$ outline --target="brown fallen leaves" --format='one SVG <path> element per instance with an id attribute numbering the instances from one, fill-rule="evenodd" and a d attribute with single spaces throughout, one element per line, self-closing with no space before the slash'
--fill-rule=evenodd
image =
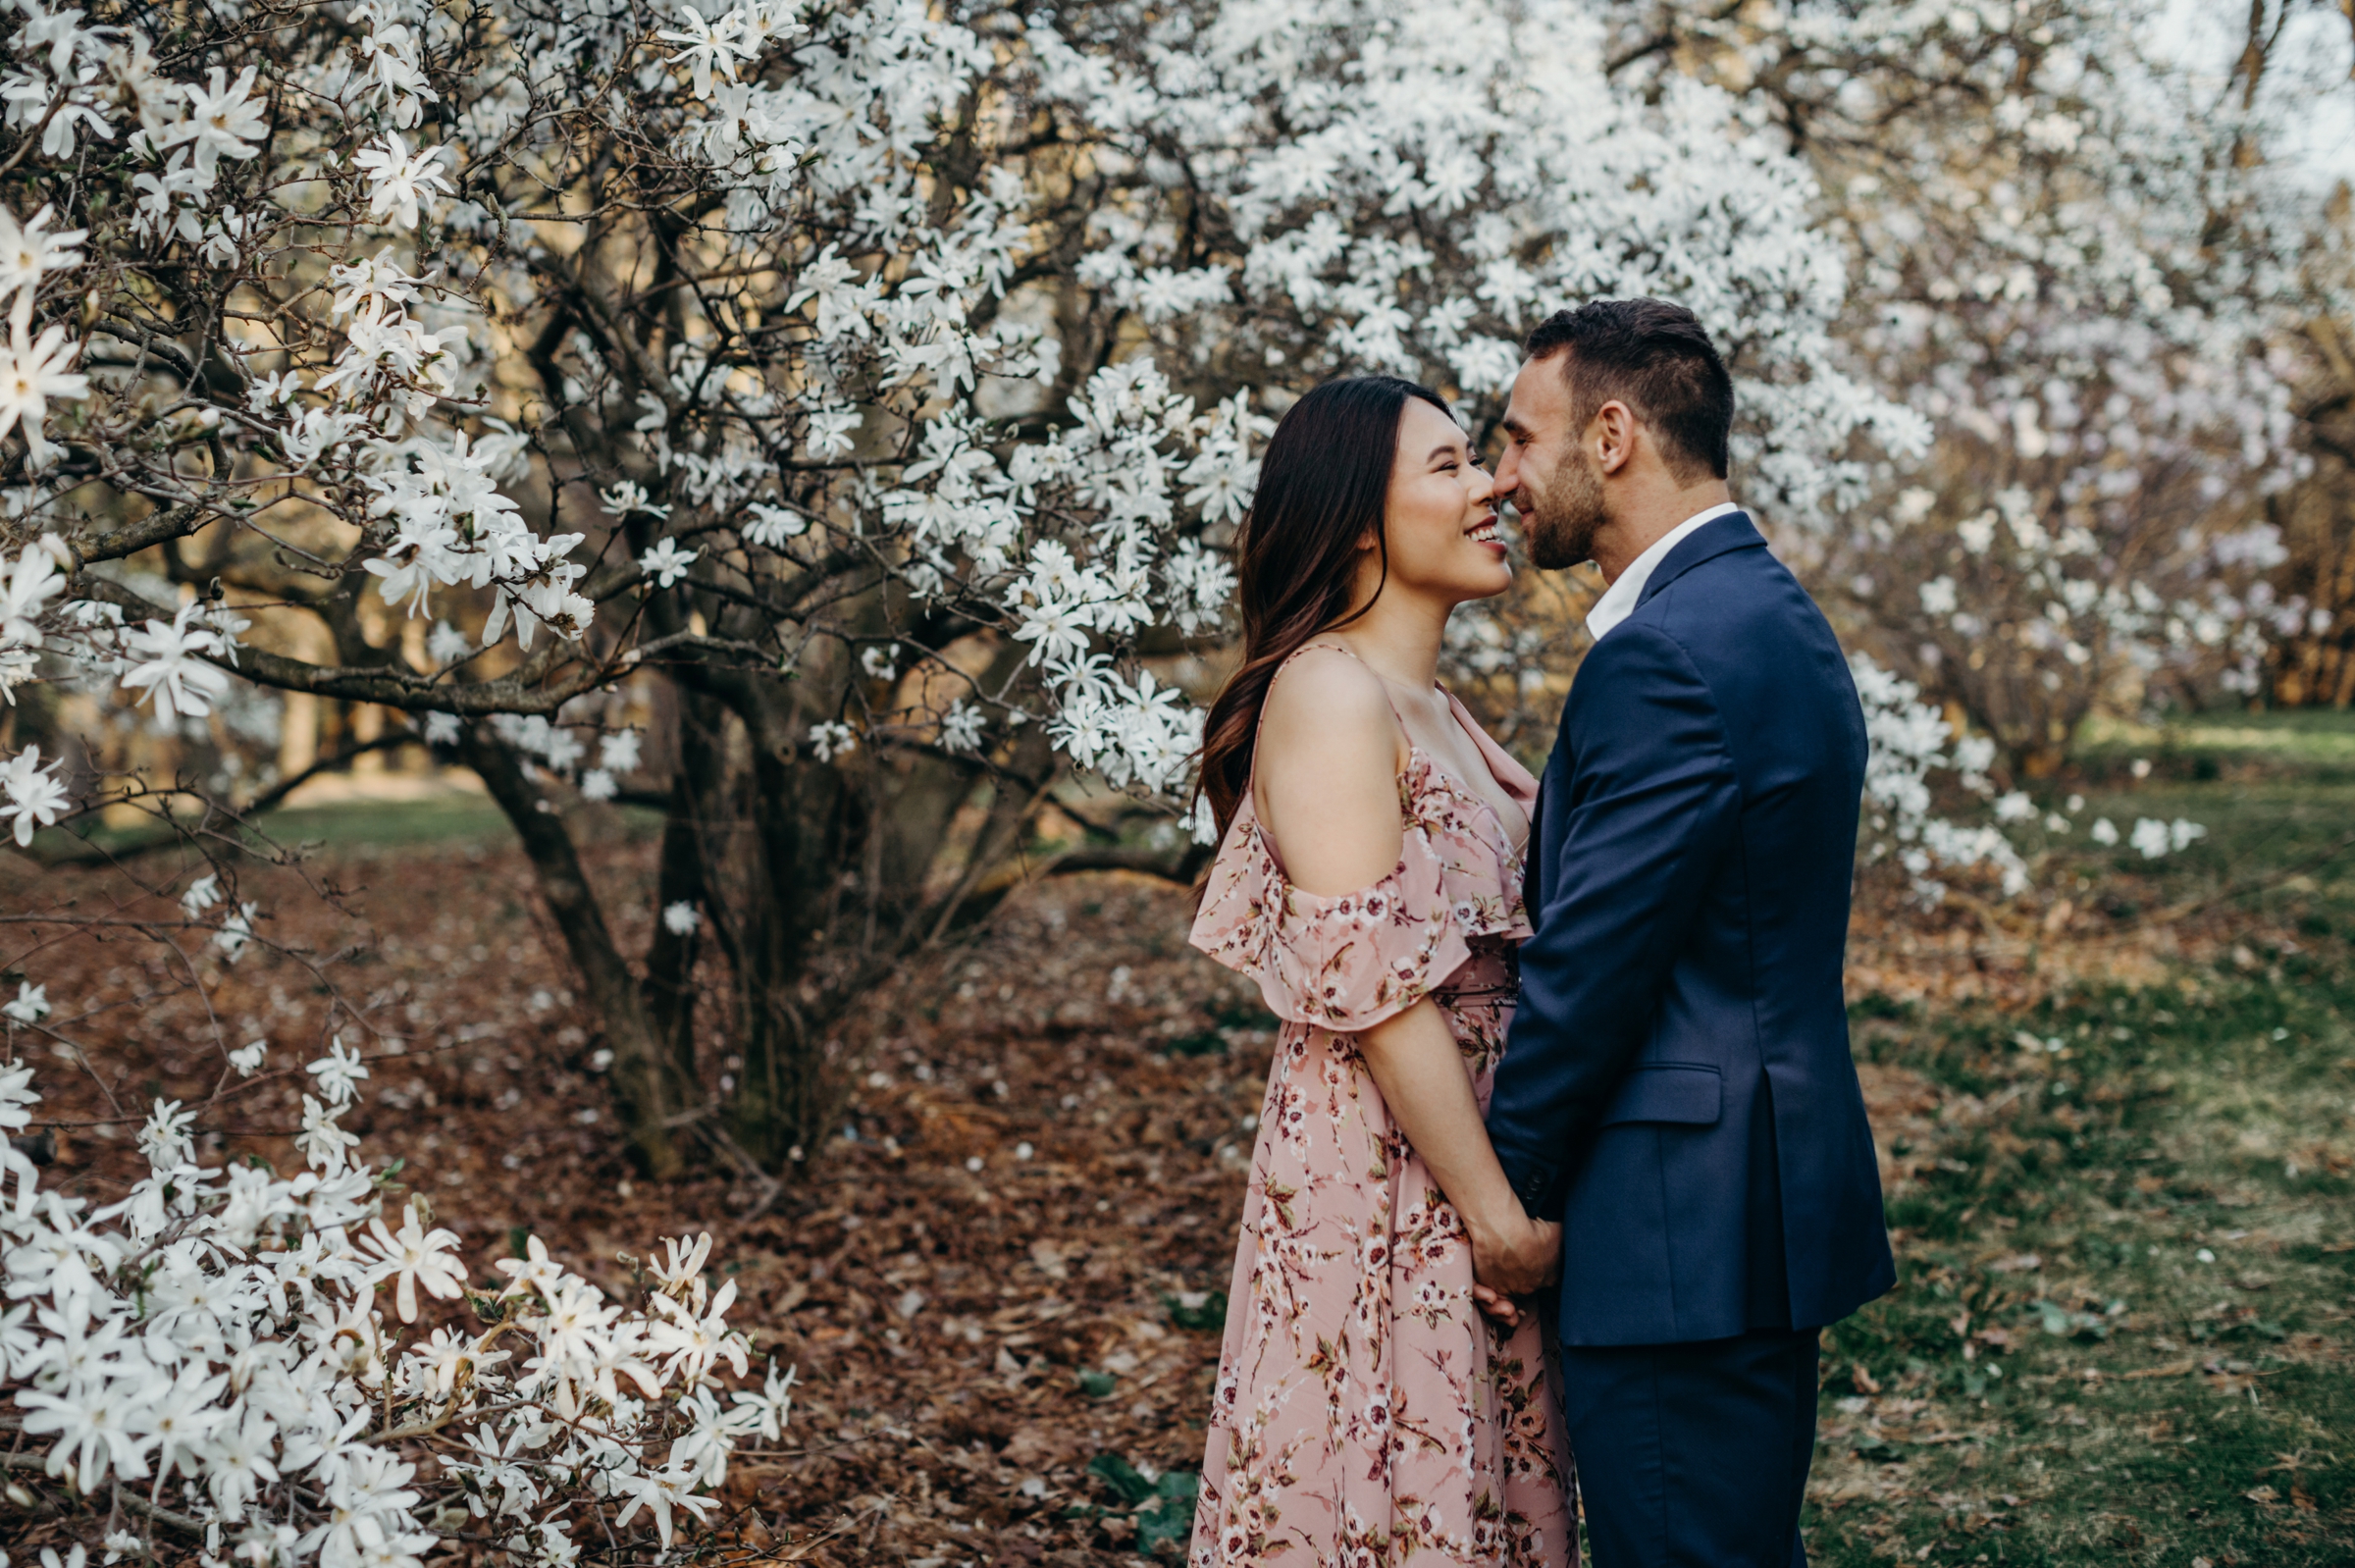
<path id="1" fill-rule="evenodd" d="M 746 1219 L 759 1195 L 719 1173 L 662 1187 L 634 1178 L 610 1118 L 594 1019 L 577 1010 L 519 856 L 496 840 L 395 853 L 345 852 L 319 862 L 351 897 L 339 910 L 287 873 L 251 869 L 239 896 L 260 900 L 269 941 L 309 955 L 300 963 L 257 948 L 233 967 L 187 931 L 170 948 L 116 927 L 74 933 L 75 915 L 170 913 L 171 866 L 151 858 L 134 872 L 168 895 L 138 904 L 123 874 L 0 861 L 0 905 L 60 922 L 19 926 L 7 959 L 48 988 L 62 1044 L 31 1044 L 57 1131 L 57 1177 L 107 1194 L 133 1169 L 132 1131 L 153 1097 L 198 1101 L 227 1084 L 206 1158 L 260 1157 L 288 1169 L 306 1064 L 339 1032 L 362 1048 L 372 1075 L 352 1126 L 462 1237 L 478 1281 L 529 1232 L 616 1289 L 660 1235 L 708 1228 L 740 1297 L 730 1318 L 802 1381 L 786 1441 L 743 1457 L 727 1484 L 748 1542 L 783 1562 L 1055 1565 L 1131 1561 L 1139 1533 L 1136 1477 L 1198 1467 L 1233 1236 L 1273 1032 L 1251 987 L 1183 946 L 1188 903 L 1179 889 L 1118 874 L 1051 881 L 1009 903 L 971 944 L 940 954 L 886 990 L 865 1021 L 846 1126 L 767 1211 Z M 1859 925 L 1858 983 L 1897 994 L 2020 996 L 2036 985 L 1964 929 L 1875 924 Z M 1865 1078 L 1893 1180 L 1933 1152 L 1954 1110 L 1903 1070 L 1870 1068 Z M 613 909 L 626 945 L 646 936 L 654 915 L 645 849 L 616 842 L 599 852 L 601 879 L 638 877 L 646 906 Z M 242 1084 L 224 1070 L 223 1050 L 268 1040 L 265 1074 Z M 706 1045 L 709 1079 L 731 1069 L 717 1040 Z"/>

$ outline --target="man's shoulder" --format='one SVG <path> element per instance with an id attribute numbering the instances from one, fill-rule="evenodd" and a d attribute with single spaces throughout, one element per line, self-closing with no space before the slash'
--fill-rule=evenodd
<path id="1" fill-rule="evenodd" d="M 1712 654 L 1754 658 L 1761 641 L 1770 644 L 1795 633 L 1830 635 L 1828 624 L 1817 605 L 1788 567 L 1761 545 L 1726 550 L 1689 567 L 1640 603 L 1621 629 L 1643 625 L 1676 642 L 1699 661 Z"/>
<path id="2" fill-rule="evenodd" d="M 1596 643 L 1586 657 L 1596 673 L 1596 697 L 1632 679 L 1657 692 L 1681 686 L 1697 687 L 1736 728 L 1781 710 L 1792 702 L 1854 700 L 1839 640 L 1819 608 L 1791 572 L 1762 549 L 1730 551 L 1694 566 L 1650 596 L 1621 624 Z"/>
<path id="3" fill-rule="evenodd" d="M 1631 617 L 1597 640 L 1585 656 L 1576 673 L 1565 713 L 1564 740 L 1581 747 L 1607 740 L 1611 745 L 1649 745 L 1670 728 L 1680 727 L 1671 715 L 1701 719 L 1714 726 L 1715 685 L 1673 629 L 1654 617 Z"/>

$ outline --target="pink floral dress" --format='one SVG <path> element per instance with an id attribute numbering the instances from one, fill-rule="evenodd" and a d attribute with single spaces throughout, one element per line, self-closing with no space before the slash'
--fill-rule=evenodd
<path id="1" fill-rule="evenodd" d="M 1405 830 L 1399 862 L 1387 877 L 1360 892 L 1322 898 L 1289 885 L 1247 794 L 1220 851 L 1190 940 L 1219 961 L 1255 978 L 1282 1025 L 1258 1127 L 1190 1550 L 1192 1568 L 1272 1560 L 1302 1565 L 1570 1565 L 1577 1554 L 1562 1410 L 1533 1314 L 1508 1334 L 1474 1305 L 1471 1248 L 1455 1213 L 1394 1124 L 1356 1047 L 1359 1032 L 1431 996 L 1442 1007 L 1484 1110 L 1513 1006 L 1516 944 L 1531 934 L 1521 899 L 1522 862 L 1494 810 L 1416 748 L 1398 784 Z M 1527 806 L 1536 782 L 1449 698 L 1500 785 Z"/>

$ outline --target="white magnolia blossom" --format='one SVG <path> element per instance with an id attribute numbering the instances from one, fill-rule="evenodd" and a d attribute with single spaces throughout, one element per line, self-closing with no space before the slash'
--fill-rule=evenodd
<path id="1" fill-rule="evenodd" d="M 2021 0 L 2002 6 L 1802 3 L 1758 12 L 1699 47 L 1752 82 L 1762 114 L 1804 131 L 1825 188 L 1820 205 L 1850 246 L 1852 362 L 1937 429 L 1931 461 L 1889 471 L 1876 507 L 1822 551 L 1821 589 L 1844 588 L 1870 623 L 1869 646 L 1999 738 L 2008 756 L 2042 766 L 2065 756 L 2080 719 L 2097 705 L 2164 705 L 2255 695 L 2269 646 L 2302 630 L 2309 610 L 2266 580 L 2285 556 L 2263 511 L 2268 494 L 2298 476 L 2296 332 L 2311 319 L 2347 308 L 2342 240 L 2288 161 L 2270 156 L 2315 109 L 2307 94 L 2207 76 L 2165 53 L 2174 26 L 2161 0 Z M 2255 30 L 2236 69 L 2304 80 Z"/>
<path id="2" fill-rule="evenodd" d="M 639 568 L 660 588 L 667 588 L 686 577 L 689 569 L 698 557 L 698 551 L 682 549 L 675 540 L 666 538 L 639 558 Z"/>
<path id="3" fill-rule="evenodd" d="M 354 1138 L 336 1125 L 367 1069 L 341 1045 L 308 1071 L 334 1087 L 332 1109 L 305 1098 L 309 1169 L 286 1178 L 264 1167 L 202 1165 L 192 1111 L 159 1100 L 138 1138 L 149 1172 L 112 1203 L 41 1189 L 37 1168 L 7 1139 L 26 1130 L 37 1101 L 26 1065 L 0 1066 L 0 1273 L 10 1307 L 0 1319 L 0 1387 L 22 1417 L 26 1450 L 51 1484 L 104 1499 L 118 1483 L 153 1507 L 127 1514 L 105 1546 L 145 1556 L 410 1568 L 458 1531 L 496 1533 L 525 1561 L 570 1560 L 569 1538 L 649 1533 L 664 1546 L 710 1516 L 732 1451 L 747 1438 L 775 1440 L 790 1409 L 791 1372 L 729 1390 L 751 1369 L 747 1341 L 724 1323 L 736 1286 L 704 1278 L 711 1238 L 670 1238 L 642 1302 L 619 1301 L 559 1264 L 536 1236 L 522 1257 L 497 1260 L 505 1287 L 423 1325 L 430 1304 L 458 1302 L 469 1279 L 455 1232 L 433 1225 L 416 1198 L 388 1214 L 374 1168 L 353 1162 Z M 420 1438 L 448 1436 L 426 1466 Z"/>
<path id="4" fill-rule="evenodd" d="M 0 551 L 0 699 L 14 706 L 14 687 L 33 677 L 46 640 L 44 624 L 66 596 L 69 582 L 58 565 L 65 549 L 52 534 L 20 549 L 13 562 Z"/>
<path id="5" fill-rule="evenodd" d="M 390 117 L 363 137 L 324 122 L 273 142 L 256 60 L 168 80 L 139 30 L 23 12 L 19 67 L 68 95 L 75 137 L 131 137 L 141 241 L 203 247 L 257 159 L 287 190 L 334 163 L 358 179 L 336 256 L 288 247 L 316 213 L 238 196 L 235 267 L 318 268 L 300 335 L 222 340 L 243 380 L 235 397 L 173 414 L 175 439 L 222 444 L 318 496 L 363 497 L 349 561 L 400 616 L 430 618 L 422 674 L 397 694 L 430 741 L 457 739 L 445 700 L 466 689 L 536 763 L 604 800 L 636 759 L 585 760 L 561 697 L 628 676 L 632 658 L 573 653 L 600 625 L 699 656 L 793 663 L 824 639 L 791 617 L 707 638 L 682 609 L 616 617 L 624 564 L 656 600 L 707 590 L 748 604 L 831 555 L 874 562 L 922 613 L 997 629 L 1027 660 L 1016 685 L 933 678 L 802 719 L 805 755 L 831 765 L 869 746 L 922 745 L 982 760 L 1035 720 L 1070 758 L 1144 799 L 1182 799 L 1199 718 L 1131 650 L 1142 633 L 1220 630 L 1233 579 L 1219 546 L 1247 504 L 1270 417 L 1255 388 L 1372 368 L 1431 378 L 1492 413 L 1531 321 L 1593 294 L 1662 293 L 1693 305 L 1739 371 L 1744 497 L 1775 518 L 1824 528 L 1872 487 L 1874 457 L 1917 454 L 1959 392 L 1885 397 L 1858 379 L 1831 333 L 1847 299 L 1843 233 L 1816 220 L 1816 172 L 1758 126 L 1737 84 L 1605 70 L 1613 15 L 1588 0 L 1404 13 L 1350 0 L 1279 8 L 1242 0 L 1136 14 L 1089 32 L 1042 16 L 988 43 L 955 9 L 937 19 L 880 2 L 831 11 L 762 0 L 676 11 L 642 35 L 620 19 L 515 17 L 465 76 L 434 65 L 458 39 L 437 12 L 363 7 L 355 54 L 294 29 L 272 58 L 310 93 Z M 572 265 L 489 203 L 531 216 L 537 185 L 496 197 L 538 96 L 574 113 L 556 59 L 634 64 L 627 112 L 660 132 L 710 192 L 709 264 L 783 278 L 759 353 L 707 360 L 696 330 L 655 349 L 588 322 L 550 340 L 550 393 L 602 422 L 626 469 L 597 476 L 604 523 L 530 522 L 515 496 L 541 436 L 484 413 L 487 327 Z M 167 722 L 215 714 L 236 676 L 282 680 L 283 662 L 251 667 L 210 601 L 159 605 L 126 575 L 93 582 L 88 543 L 0 556 L 0 692 L 54 655 L 115 683 Z M 1062 343 L 1010 289 L 1059 198 L 1019 161 L 987 163 L 954 192 L 935 189 L 917 133 L 988 82 L 1074 128 L 1098 169 L 1072 276 L 1132 321 L 1140 350 L 1068 383 Z M 67 404 L 115 407 L 126 371 L 73 369 L 59 310 L 116 231 L 54 198 L 0 217 L 0 290 L 12 303 L 20 392 L 0 393 L 39 460 Z M 2020 632 L 2075 647 L 2082 616 L 2246 650 L 2251 601 L 2196 607 L 2080 570 L 2071 526 L 2008 492 L 1957 537 L 2035 556 L 2051 604 Z M 1951 569 L 1917 584 L 1917 611 L 1957 624 L 1983 609 Z M 24 768 L 6 808 L 20 836 L 60 814 L 55 791 Z M 472 653 L 511 640 L 539 688 L 471 673 Z M 2089 257 L 2108 321 L 2137 286 L 2107 253 Z M 1896 52 L 1909 25 L 1874 12 L 1840 35 Z M 1760 47 L 1815 49 L 1822 24 L 1803 9 Z M 64 519 L 64 489 L 33 487 L 14 527 Z M 861 670 L 887 685 L 933 653 L 899 637 L 900 655 Z M 780 458 L 853 476 L 825 491 L 779 470 Z M 626 561 L 593 554 L 599 525 L 627 535 Z M 184 465 L 141 494 L 196 498 Z M 251 505 L 217 495 L 192 519 Z M 1491 661 L 1529 653 L 1499 635 Z"/>
<path id="6" fill-rule="evenodd" d="M 1863 859 L 1867 864 L 1891 859 L 1909 875 L 1915 898 L 1930 906 L 1944 900 L 1951 888 L 1937 875 L 1983 867 L 1994 876 L 2006 897 L 2025 892 L 2031 884 L 2030 864 L 2006 831 L 2037 820 L 2040 810 L 2024 791 L 1996 792 L 1987 771 L 1995 759 L 1995 745 L 1985 736 L 1958 736 L 1939 707 L 1922 701 L 1919 688 L 1858 652 L 1849 661 L 1864 710 L 1869 746 L 1863 804 Z M 2206 826 L 2184 819 L 2139 818 L 2127 841 L 2147 860 L 2161 859 L 2207 836 Z M 1947 772 L 1963 791 L 1987 800 L 1989 822 L 1963 823 L 1940 813 L 1933 796 L 1933 775 Z M 2082 795 L 2070 795 L 2063 811 L 2044 811 L 2041 826 L 2048 836 L 2071 832 L 2071 817 L 2085 807 Z M 2120 841 L 2119 829 L 2105 816 L 2092 822 L 2088 836 L 2106 849 Z"/>
<path id="7" fill-rule="evenodd" d="M 2180 818 L 2170 821 L 2146 817 L 2137 819 L 2127 838 L 2128 844 L 2147 860 L 2161 859 L 2172 852 L 2179 853 L 2208 834 L 2205 826 Z M 2111 841 L 2115 842 L 2115 829 Z"/>
<path id="8" fill-rule="evenodd" d="M 2030 883 L 2025 861 L 1996 824 L 1961 824 L 1936 811 L 1931 783 L 1932 774 L 1950 772 L 1966 791 L 1984 797 L 1994 793 L 1985 769 L 1994 761 L 1994 746 L 1982 737 L 1957 737 L 1938 707 L 1920 701 L 1918 687 L 1881 667 L 1867 655 L 1857 653 L 1849 661 L 1864 711 L 1869 749 L 1863 799 L 1865 858 L 1868 863 L 1891 858 L 1908 873 L 1915 898 L 1932 905 L 1945 898 L 1949 887 L 1933 873 L 1986 866 L 1996 874 L 2006 897 L 2024 892 Z M 2025 813 L 2005 805 L 2016 797 L 2007 795 L 1992 810 L 1999 821 L 2015 820 Z"/>
<path id="9" fill-rule="evenodd" d="M 225 640 L 197 620 L 199 605 L 183 605 L 170 624 L 150 618 L 143 627 L 123 632 L 120 642 L 130 668 L 119 678 L 126 689 L 144 689 L 153 699 L 159 715 L 168 718 L 179 712 L 199 717 L 211 711 L 211 704 L 229 687 L 229 675 L 204 655 L 226 653 Z"/>
<path id="10" fill-rule="evenodd" d="M 0 804 L 0 813 L 12 819 L 15 842 L 21 847 L 30 845 L 36 828 L 59 820 L 70 805 L 68 792 L 59 775 L 59 759 L 43 763 L 38 745 L 30 745 L 0 765 L 0 792 L 5 792 L 5 802 Z"/>
<path id="11" fill-rule="evenodd" d="M 0 1013 L 19 1024 L 34 1024 L 42 1020 L 53 1010 L 46 997 L 46 987 L 20 981 L 17 998 L 0 1005 Z"/>

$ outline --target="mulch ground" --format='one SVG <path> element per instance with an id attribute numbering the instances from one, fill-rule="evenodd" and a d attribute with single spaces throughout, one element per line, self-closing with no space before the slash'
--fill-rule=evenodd
<path id="1" fill-rule="evenodd" d="M 877 1002 L 844 1130 L 763 1213 L 744 1182 L 717 1174 L 661 1186 L 637 1179 L 619 1150 L 591 1019 L 578 1011 L 517 854 L 497 845 L 325 861 L 344 903 L 336 910 L 286 871 L 251 870 L 242 891 L 268 914 L 263 932 L 303 959 L 256 949 L 232 966 L 186 931 L 176 950 L 122 927 L 11 926 L 0 962 L 48 988 L 55 1029 L 87 1048 L 90 1071 L 62 1048 L 31 1042 L 60 1144 L 50 1179 L 103 1194 L 132 1167 L 134 1119 L 154 1097 L 201 1101 L 223 1080 L 221 1049 L 266 1038 L 275 1071 L 240 1087 L 220 1107 L 208 1158 L 258 1152 L 288 1169 L 305 1064 L 339 1028 L 370 1059 L 367 1101 L 348 1123 L 463 1241 L 480 1279 L 534 1232 L 576 1268 L 619 1291 L 660 1236 L 708 1229 L 740 1294 L 730 1318 L 802 1381 L 786 1444 L 742 1458 L 727 1484 L 755 1545 L 816 1564 L 1122 1563 L 1176 1525 L 1178 1507 L 1136 1497 L 1158 1472 L 1198 1468 L 1233 1234 L 1272 1035 L 1251 987 L 1185 948 L 1186 895 L 1146 879 L 1110 875 L 1049 881 L 1003 908 L 975 942 L 927 962 Z M 1855 964 L 1861 985 L 1921 995 L 2027 997 L 2036 979 L 1959 916 L 1936 928 L 1863 920 Z M 51 870 L 0 854 L 0 910 L 109 918 L 169 912 L 114 870 Z M 626 948 L 644 944 L 653 917 L 638 851 L 603 851 L 600 878 L 640 892 L 609 910 Z M 1867 1087 L 1893 1123 L 1923 1117 L 1919 1079 L 1881 1070 Z M 150 857 L 132 874 L 160 886 L 174 867 Z M 187 980 L 206 977 L 211 1015 Z"/>

